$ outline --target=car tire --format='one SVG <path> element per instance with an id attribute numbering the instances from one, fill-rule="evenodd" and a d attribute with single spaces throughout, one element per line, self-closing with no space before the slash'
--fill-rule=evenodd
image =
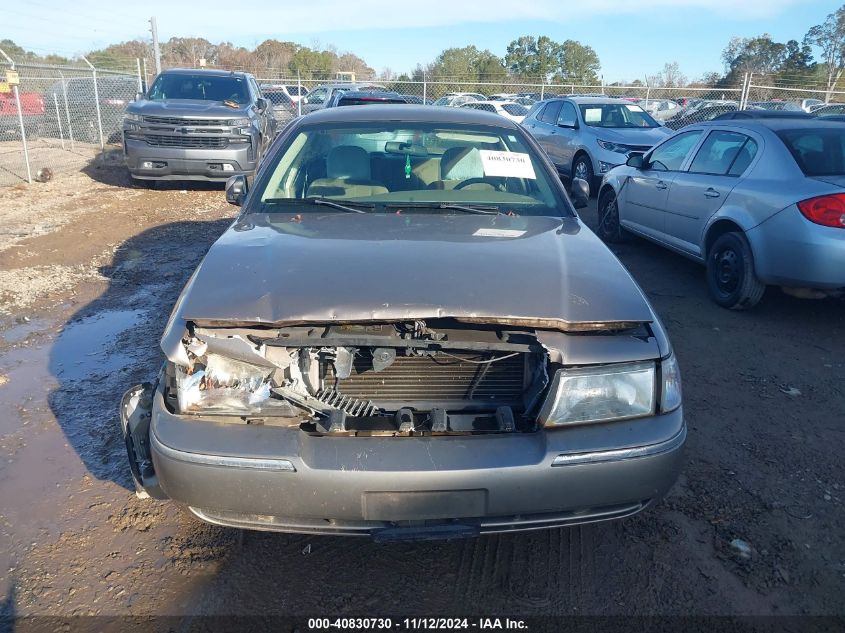
<path id="1" fill-rule="evenodd" d="M 608 188 L 599 196 L 598 207 L 598 217 L 597 234 L 604 241 L 608 243 L 621 243 L 627 240 L 627 233 L 620 223 L 617 199 L 615 193 L 612 189 Z"/>
<path id="2" fill-rule="evenodd" d="M 594 185 L 594 174 L 591 159 L 585 154 L 580 154 L 575 159 L 572 166 L 571 177 L 572 182 L 576 178 L 580 178 L 586 181 L 590 187 L 591 193 L 595 190 Z"/>
<path id="3" fill-rule="evenodd" d="M 718 237 L 708 251 L 706 269 L 708 288 L 712 299 L 719 305 L 725 308 L 736 310 L 752 308 L 760 301 L 767 287 L 756 276 L 751 249 L 745 236 L 739 232 L 727 232 Z"/>

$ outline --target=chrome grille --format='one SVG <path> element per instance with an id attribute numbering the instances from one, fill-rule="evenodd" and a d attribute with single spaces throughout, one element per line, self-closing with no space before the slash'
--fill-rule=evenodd
<path id="1" fill-rule="evenodd" d="M 337 380 L 336 388 L 341 393 L 351 397 L 378 402 L 404 402 L 415 401 L 438 402 L 488 402 L 498 404 L 521 402 L 526 372 L 526 354 L 521 354 L 489 364 L 474 364 L 441 354 L 434 356 L 397 356 L 392 365 L 378 373 L 373 370 L 371 356 L 359 353 L 354 359 L 352 373 L 349 378 Z M 324 383 L 326 387 L 335 387 L 335 379 L 333 365 L 327 362 L 324 366 Z M 491 356 L 468 352 L 455 352 L 454 355 L 466 360 L 485 360 Z"/>
<path id="2" fill-rule="evenodd" d="M 148 145 L 160 147 L 201 148 L 225 148 L 228 144 L 228 140 L 224 137 L 211 137 L 180 135 L 152 135 L 144 137 Z"/>
<path id="3" fill-rule="evenodd" d="M 145 123 L 178 126 L 225 126 L 229 125 L 228 120 L 224 119 L 193 119 L 177 117 L 145 116 L 144 119 Z"/>

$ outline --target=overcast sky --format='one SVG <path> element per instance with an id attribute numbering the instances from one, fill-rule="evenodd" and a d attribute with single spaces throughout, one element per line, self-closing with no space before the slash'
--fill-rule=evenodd
<path id="1" fill-rule="evenodd" d="M 522 34 L 547 35 L 556 40 L 575 39 L 593 47 L 599 55 L 605 81 L 632 80 L 659 71 L 666 61 L 677 61 L 690 80 L 710 71 L 722 71 L 720 53 L 732 36 L 754 36 L 768 31 L 778 41 L 801 40 L 808 29 L 842 5 L 832 0 L 364 0 L 302 0 L 298 2 L 262 0 L 247 2 L 155 0 L 105 3 L 100 0 L 6 0 L 1 38 L 8 38 L 40 54 L 52 52 L 70 56 L 124 40 L 148 36 L 148 18 L 155 14 L 162 42 L 173 36 L 202 36 L 213 42 L 226 41 L 251 48 L 268 37 L 308 44 L 334 45 L 339 52 L 354 51 L 378 71 L 388 67 L 397 72 L 409 71 L 418 62 L 430 62 L 443 48 L 473 44 L 503 57 L 509 42 Z"/>

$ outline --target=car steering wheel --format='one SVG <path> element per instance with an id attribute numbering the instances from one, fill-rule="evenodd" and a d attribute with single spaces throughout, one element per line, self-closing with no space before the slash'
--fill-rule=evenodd
<path id="1" fill-rule="evenodd" d="M 480 177 L 476 177 L 461 181 L 452 190 L 459 190 L 473 184 L 486 184 L 490 185 L 497 190 L 501 190 L 504 185 L 504 178 L 498 177 L 484 178 Z M 498 182 L 490 182 L 494 180 Z"/>

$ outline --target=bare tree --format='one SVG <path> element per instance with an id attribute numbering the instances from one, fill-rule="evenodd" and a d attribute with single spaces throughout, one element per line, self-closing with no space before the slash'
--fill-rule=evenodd
<path id="1" fill-rule="evenodd" d="M 825 102 L 829 101 L 836 84 L 845 70 L 845 5 L 833 13 L 828 15 L 824 23 L 814 26 L 809 30 L 804 39 L 805 44 L 819 48 L 822 52 L 822 64 L 825 68 L 827 77 L 826 97 Z"/>

